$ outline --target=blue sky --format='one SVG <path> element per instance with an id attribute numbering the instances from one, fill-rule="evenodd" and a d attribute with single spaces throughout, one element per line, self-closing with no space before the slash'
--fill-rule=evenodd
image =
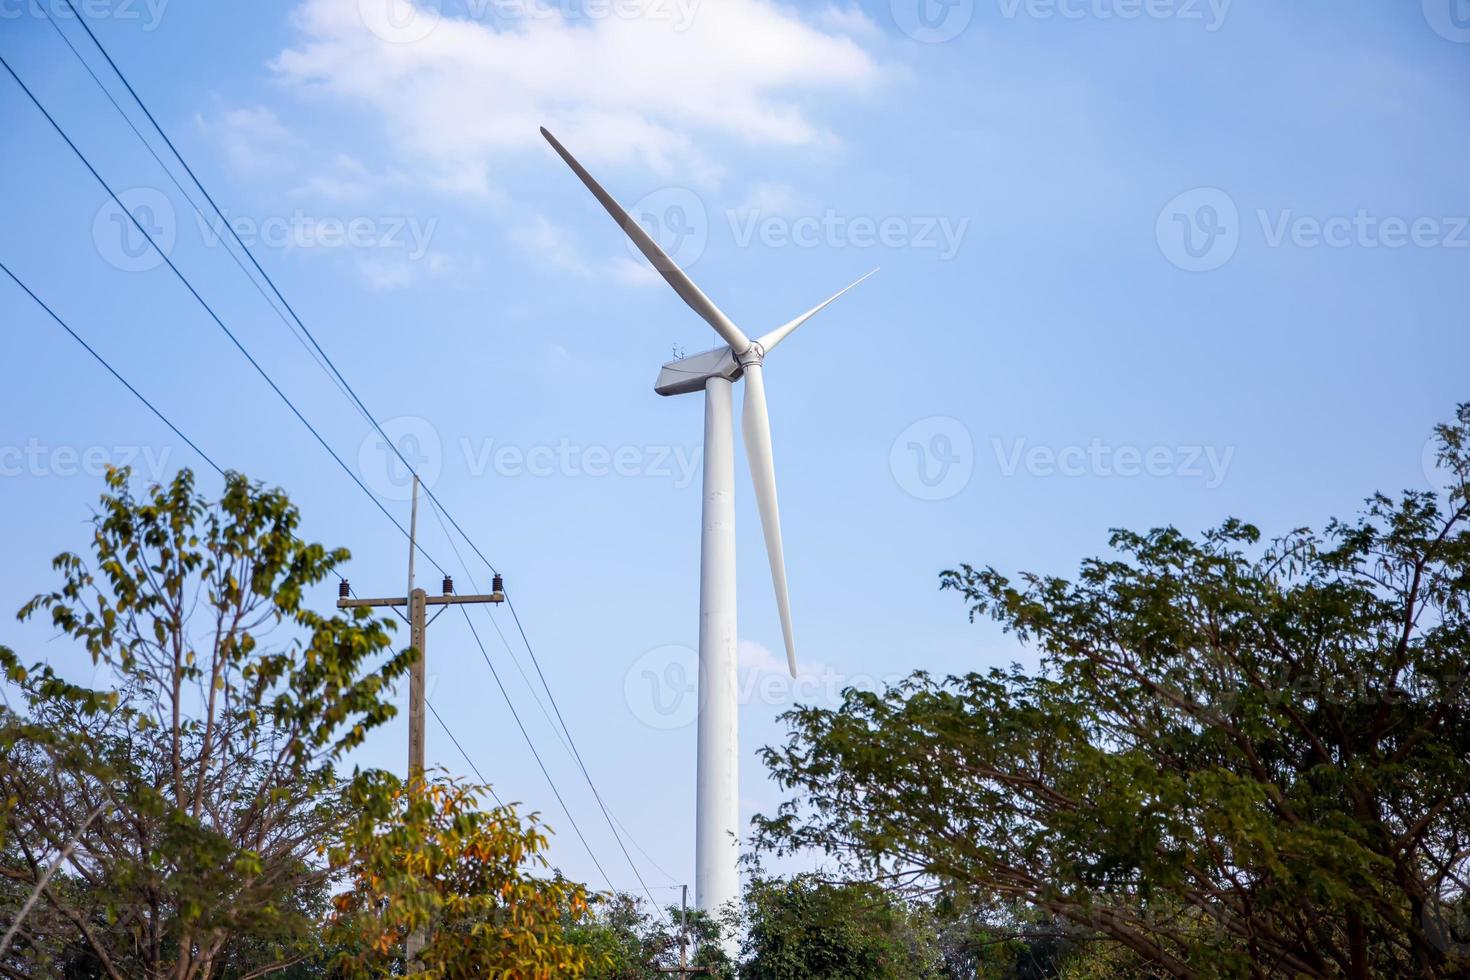
<path id="1" fill-rule="evenodd" d="M 743 463 L 738 476 L 745 814 L 780 802 L 753 753 L 781 735 L 774 717 L 794 700 L 832 703 L 842 683 L 995 666 L 1031 656 L 937 590 L 937 572 L 963 561 L 1066 575 L 1105 546 L 1108 528 L 1174 524 L 1193 532 L 1237 515 L 1275 533 L 1350 512 L 1367 492 L 1429 485 L 1423 454 L 1432 426 L 1470 395 L 1470 182 L 1470 5 L 1463 0 L 1273 4 L 1194 0 L 899 0 L 843 5 L 731 0 L 480 0 L 407 8 L 404 0 L 305 0 L 241 5 L 95 0 L 88 21 L 311 330 L 506 578 L 560 705 L 609 806 L 669 877 L 648 868 L 650 885 L 692 878 L 694 727 L 678 682 L 696 638 L 700 398 L 654 396 L 652 379 L 674 350 L 710 347 L 710 333 L 649 270 L 535 131 L 545 123 L 638 215 L 747 334 L 761 334 L 877 265 L 882 272 L 814 320 L 766 362 L 802 682 L 780 680 L 779 628 Z M 401 589 L 406 547 L 393 528 L 290 415 L 170 273 L 128 238 L 106 196 L 6 75 L 0 78 L 0 146 L 6 168 L 0 258 L 220 462 L 292 492 L 314 539 L 350 547 L 358 592 Z M 0 284 L 9 369 L 0 400 L 0 606 L 14 608 L 51 582 L 50 556 L 83 545 L 103 459 L 159 475 L 199 461 L 7 281 Z M 63 0 L 0 0 L 0 50 L 243 341 L 385 505 L 407 519 L 402 480 L 371 433 L 108 104 L 42 14 Z M 544 811 L 559 834 L 556 862 L 601 885 L 551 797 L 462 622 L 448 616 L 429 635 L 430 697 L 500 794 Z M 593 801 L 494 630 L 477 621 L 519 711 L 615 886 L 634 884 Z M 79 656 L 36 624 L 8 624 L 0 641 L 86 675 Z M 402 768 L 403 722 L 378 733 L 360 761 Z M 420 517 L 426 548 L 468 588 L 435 517 Z M 431 723 L 429 760 L 464 773 L 461 757 Z M 131 110 L 76 23 L 60 27 Z"/>

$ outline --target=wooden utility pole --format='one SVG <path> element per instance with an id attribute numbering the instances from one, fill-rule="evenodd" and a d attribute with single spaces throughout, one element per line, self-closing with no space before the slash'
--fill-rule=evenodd
<path id="1" fill-rule="evenodd" d="M 687 922 L 687 905 L 688 885 L 682 886 L 680 936 L 679 940 L 680 954 L 680 962 L 678 967 L 654 967 L 654 973 L 677 973 L 681 980 L 687 980 L 692 976 L 712 973 L 713 969 L 709 967 L 693 967 L 688 965 L 688 950 L 689 942 Z"/>
<path id="2" fill-rule="evenodd" d="M 410 783 L 423 779 L 425 769 L 426 652 L 427 607 L 504 602 L 503 581 L 499 573 L 493 576 L 492 594 L 455 596 L 451 577 L 445 574 L 441 596 L 431 597 L 415 585 L 415 565 L 419 478 L 414 475 L 410 527 L 407 592 L 404 597 L 360 599 L 352 596 L 350 584 L 344 578 L 340 584 L 338 608 L 386 608 L 407 607 L 411 646 L 419 653 L 410 671 L 409 737 L 408 742 L 408 775 Z M 424 930 L 416 930 L 407 938 L 407 958 L 412 963 L 428 940 Z"/>

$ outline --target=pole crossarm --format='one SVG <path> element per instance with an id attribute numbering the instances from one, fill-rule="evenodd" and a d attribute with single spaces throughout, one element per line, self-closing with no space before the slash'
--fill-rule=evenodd
<path id="1" fill-rule="evenodd" d="M 504 593 L 497 592 L 492 594 L 427 596 L 423 599 L 427 606 L 442 606 L 464 604 L 501 603 L 505 601 Z M 337 608 L 386 607 L 401 607 L 409 604 L 405 597 L 390 597 L 388 598 L 356 598 L 338 599 Z"/>

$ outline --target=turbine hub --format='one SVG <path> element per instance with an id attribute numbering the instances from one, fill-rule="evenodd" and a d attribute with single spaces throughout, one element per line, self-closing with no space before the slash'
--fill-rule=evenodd
<path id="1" fill-rule="evenodd" d="M 750 346 L 744 353 L 737 355 L 737 361 L 743 368 L 752 364 L 758 365 L 762 363 L 766 352 L 764 347 L 757 341 L 753 341 Z"/>

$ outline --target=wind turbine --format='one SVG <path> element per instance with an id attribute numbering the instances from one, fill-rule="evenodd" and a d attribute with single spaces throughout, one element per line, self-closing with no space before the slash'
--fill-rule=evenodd
<path id="1" fill-rule="evenodd" d="M 696 821 L 696 904 L 711 913 L 739 897 L 738 726 L 736 583 L 734 519 L 733 381 L 745 379 L 742 432 L 765 540 L 789 668 L 794 678 L 797 671 L 763 371 L 764 357 L 807 320 L 878 270 L 870 272 L 813 308 L 752 341 L 735 325 L 544 126 L 540 132 L 686 304 L 715 330 L 727 345 L 663 364 L 654 391 L 667 396 L 703 391 L 705 396 L 699 650 L 699 695 Z"/>

